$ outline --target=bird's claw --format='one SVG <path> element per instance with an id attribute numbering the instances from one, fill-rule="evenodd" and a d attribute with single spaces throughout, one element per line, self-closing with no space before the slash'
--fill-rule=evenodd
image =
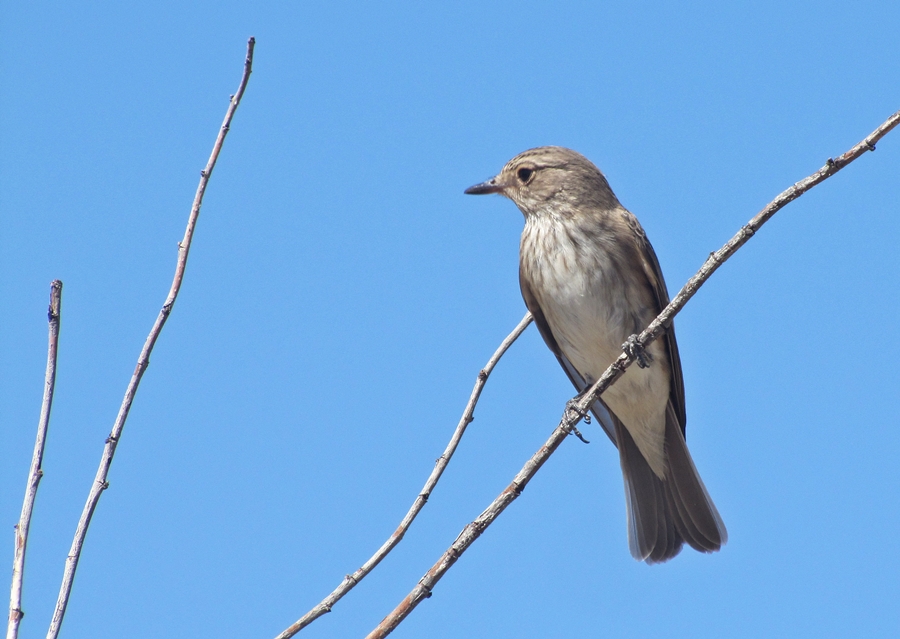
<path id="1" fill-rule="evenodd" d="M 590 441 L 586 439 L 578 429 L 573 425 L 571 429 L 570 434 L 574 434 L 580 441 L 586 444 L 590 444 Z"/>
<path id="2" fill-rule="evenodd" d="M 574 412 L 577 416 L 579 421 L 583 419 L 586 423 L 590 423 L 590 417 L 588 413 L 581 409 L 578 405 L 579 396 L 575 398 L 571 399 L 566 403 L 566 413 Z M 576 425 L 577 421 L 570 426 L 569 433 L 570 435 L 574 435 L 581 441 L 586 444 L 591 443 L 582 434 L 578 429 Z"/>
<path id="3" fill-rule="evenodd" d="M 632 334 L 622 346 L 623 351 L 627 353 L 637 363 L 640 368 L 647 369 L 654 358 L 646 351 L 645 347 L 638 342 L 638 335 Z"/>

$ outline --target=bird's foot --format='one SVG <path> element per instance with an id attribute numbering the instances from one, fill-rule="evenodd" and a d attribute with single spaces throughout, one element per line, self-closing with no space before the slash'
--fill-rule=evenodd
<path id="1" fill-rule="evenodd" d="M 582 434 L 578 429 L 576 425 L 578 421 L 583 420 L 587 423 L 590 423 L 590 415 L 579 407 L 578 402 L 581 396 L 580 394 L 578 397 L 571 399 L 567 402 L 565 411 L 567 415 L 574 412 L 573 416 L 577 416 L 578 420 L 571 424 L 569 431 L 569 435 L 574 435 L 581 441 L 586 444 L 591 443 Z"/>
<path id="2" fill-rule="evenodd" d="M 586 439 L 578 429 L 573 425 L 571 429 L 570 434 L 574 434 L 580 441 L 586 444 L 590 444 L 590 441 Z"/>
<path id="3" fill-rule="evenodd" d="M 626 341 L 622 346 L 623 351 L 627 353 L 637 363 L 640 368 L 648 368 L 653 360 L 653 358 L 638 341 L 638 336 L 633 334 L 628 337 Z"/>

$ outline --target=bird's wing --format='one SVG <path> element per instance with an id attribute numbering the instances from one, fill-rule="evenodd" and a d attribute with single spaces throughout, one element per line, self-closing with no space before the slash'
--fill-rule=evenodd
<path id="1" fill-rule="evenodd" d="M 635 217 L 629 213 L 626 217 L 635 237 L 644 270 L 657 302 L 656 312 L 657 316 L 670 302 L 669 296 L 662 272 L 656 254 L 645 233 Z M 686 424 L 686 415 L 683 376 L 679 352 L 675 335 L 674 324 L 670 324 L 663 335 L 659 339 L 664 342 L 668 355 L 672 383 L 670 391 L 670 400 L 684 435 Z"/>
<path id="2" fill-rule="evenodd" d="M 579 393 L 585 391 L 589 386 L 583 377 L 561 351 L 541 308 L 532 292 L 526 277 L 524 277 L 520 268 L 520 286 L 524 301 L 532 315 L 540 333 L 548 347 L 556 356 L 563 369 Z M 599 398 L 590 409 L 613 443 L 616 444 L 616 430 L 614 417 L 611 412 Z"/>
<path id="3" fill-rule="evenodd" d="M 651 476 L 648 483 L 640 473 L 641 465 L 623 455 L 622 464 L 627 486 L 630 477 L 634 486 L 634 501 L 637 505 L 638 512 L 631 526 L 637 530 L 632 551 L 637 558 L 634 547 L 642 553 L 646 547 L 651 549 L 647 557 L 649 562 L 664 561 L 677 553 L 683 540 L 698 551 L 709 552 L 719 550 L 727 540 L 726 528 L 700 477 L 692 460 L 684 439 L 686 421 L 683 378 L 674 327 L 670 325 L 660 339 L 665 341 L 669 359 L 671 378 L 670 396 L 666 414 L 665 448 L 667 455 L 666 479 L 656 486 Z M 629 213 L 628 220 L 632 228 L 646 276 L 657 302 L 657 315 L 669 302 L 669 296 L 656 254 L 637 221 Z M 669 538 L 660 534 L 661 526 L 657 521 L 656 544 L 647 545 L 647 541 L 653 539 L 653 520 L 643 512 L 658 494 L 661 488 L 664 498 L 667 527 L 670 519 L 676 531 L 676 546 L 671 550 Z M 657 503 L 657 520 L 660 521 L 660 510 Z M 650 492 L 651 488 L 658 493 L 654 496 Z M 660 539 L 666 544 L 664 549 Z"/>

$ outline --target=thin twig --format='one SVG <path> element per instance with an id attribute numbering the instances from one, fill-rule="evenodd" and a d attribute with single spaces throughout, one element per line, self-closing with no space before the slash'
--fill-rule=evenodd
<path id="1" fill-rule="evenodd" d="M 424 576 L 405 599 L 368 635 L 366 639 L 380 639 L 391 633 L 422 600 L 430 596 L 435 585 L 466 550 L 508 506 L 518 497 L 535 474 L 587 412 L 596 399 L 626 370 L 634 359 L 624 352 L 608 368 L 587 393 L 568 405 L 559 424 L 542 448 L 537 451 L 504 490 L 479 517 L 465 527 L 456 540 Z M 672 301 L 636 339 L 638 348 L 631 351 L 636 353 L 663 333 L 665 328 L 715 270 L 752 237 L 759 228 L 784 206 L 846 166 L 867 151 L 874 151 L 876 143 L 900 122 L 900 110 L 891 116 L 868 137 L 838 158 L 829 158 L 823 168 L 782 192 L 720 249 L 712 253 L 700 269 L 685 285 Z"/>
<path id="2" fill-rule="evenodd" d="M 123 401 L 110 434 L 106 441 L 97 473 L 78 524 L 71 548 L 66 561 L 60 593 L 46 639 L 56 639 L 65 613 L 82 547 L 93 513 L 103 491 L 108 487 L 107 476 L 113 457 L 141 379 L 149 364 L 149 358 L 157 339 L 171 312 L 182 283 L 192 239 L 206 188 L 234 114 L 239 104 L 251 74 L 255 39 L 251 37 L 248 42 L 243 74 L 237 93 L 230 98 L 230 104 L 206 166 L 201 172 L 201 177 L 190 213 L 184 238 L 179 244 L 175 274 L 169 293 L 140 353 L 137 364 L 126 390 Z"/>
<path id="3" fill-rule="evenodd" d="M 42 461 L 54 394 L 57 364 L 58 343 L 61 313 L 61 294 L 63 283 L 59 280 L 55 280 L 51 283 L 48 313 L 49 329 L 48 352 L 42 403 L 35 445 L 19 522 L 15 529 L 15 544 L 7 639 L 17 639 L 20 622 L 24 615 L 21 605 L 26 550 L 31 518 L 39 484 L 43 475 Z"/>
<path id="4" fill-rule="evenodd" d="M 482 391 L 490 374 L 502 356 L 533 320 L 530 313 L 526 313 L 522 320 L 502 342 L 483 369 L 479 371 L 475 385 L 459 422 L 444 452 L 436 461 L 434 469 L 408 512 L 392 535 L 388 539 L 368 561 L 354 573 L 347 575 L 338 587 L 310 611 L 276 637 L 276 639 L 288 639 L 321 616 L 331 611 L 333 605 L 351 590 L 397 546 L 427 501 L 454 453 L 467 427 L 474 419 L 474 410 Z"/>

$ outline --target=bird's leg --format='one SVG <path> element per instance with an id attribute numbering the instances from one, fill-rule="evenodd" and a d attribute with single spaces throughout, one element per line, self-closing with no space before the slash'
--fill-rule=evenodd
<path id="1" fill-rule="evenodd" d="M 567 415 L 571 412 L 577 415 L 579 421 L 583 419 L 586 423 L 590 423 L 590 416 L 587 412 L 582 410 L 577 404 L 582 397 L 590 388 L 587 388 L 576 396 L 576 397 L 569 400 L 566 404 L 565 411 Z M 577 421 L 570 426 L 569 434 L 573 434 L 585 444 L 589 443 L 577 428 Z"/>
<path id="2" fill-rule="evenodd" d="M 622 345 L 622 349 L 637 363 L 640 368 L 648 368 L 653 360 L 653 358 L 638 341 L 638 335 L 632 334 L 627 338 L 626 342 Z"/>

